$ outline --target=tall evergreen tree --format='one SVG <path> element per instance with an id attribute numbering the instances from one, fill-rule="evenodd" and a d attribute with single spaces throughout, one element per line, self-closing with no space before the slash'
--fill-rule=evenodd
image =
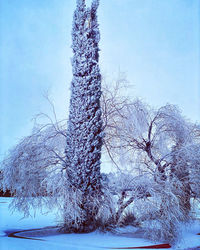
<path id="1" fill-rule="evenodd" d="M 102 194 L 101 187 L 100 163 L 102 142 L 102 126 L 100 102 L 101 92 L 101 76 L 98 63 L 99 59 L 99 51 L 98 44 L 100 39 L 100 35 L 97 20 L 97 9 L 99 4 L 99 0 L 93 0 L 92 3 L 91 8 L 86 8 L 85 0 L 77 0 L 76 9 L 74 13 L 72 33 L 72 47 L 74 55 L 72 60 L 73 76 L 71 84 L 71 91 L 70 108 L 67 135 L 66 159 L 66 170 L 71 187 L 80 191 L 81 193 L 81 199 L 79 203 L 79 207 L 81 210 L 82 216 L 78 231 L 84 231 L 95 227 L 97 212 L 98 214 L 98 205 L 97 201 L 100 200 Z"/>

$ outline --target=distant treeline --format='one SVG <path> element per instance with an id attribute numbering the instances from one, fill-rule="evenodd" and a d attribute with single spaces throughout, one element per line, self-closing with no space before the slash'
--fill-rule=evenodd
<path id="1" fill-rule="evenodd" d="M 3 190 L 0 190 L 0 197 L 12 197 L 13 196 L 9 190 L 6 190 L 6 192 L 3 192 Z"/>

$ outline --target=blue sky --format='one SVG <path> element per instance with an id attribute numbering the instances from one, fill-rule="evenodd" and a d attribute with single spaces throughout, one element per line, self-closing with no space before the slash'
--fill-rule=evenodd
<path id="1" fill-rule="evenodd" d="M 111 76 L 116 75 L 119 70 L 126 73 L 128 81 L 133 85 L 131 95 L 141 97 L 147 102 L 157 107 L 169 103 L 177 104 L 182 110 L 184 115 L 194 121 L 200 121 L 200 76 L 199 72 L 200 66 L 200 0 L 101 0 L 99 11 L 99 19 L 101 35 L 100 50 L 100 64 L 102 72 Z M 75 0 L 0 0 L 0 105 L 1 109 L 0 128 L 1 145 L 0 152 L 2 155 L 23 136 L 30 133 L 32 126 L 32 118 L 39 112 L 49 112 L 49 106 L 42 95 L 48 90 L 55 104 L 59 117 L 65 117 L 67 113 L 67 108 L 69 101 L 69 89 L 72 76 L 70 59 L 72 55 L 71 48 L 71 28 L 73 12 L 75 5 Z"/>

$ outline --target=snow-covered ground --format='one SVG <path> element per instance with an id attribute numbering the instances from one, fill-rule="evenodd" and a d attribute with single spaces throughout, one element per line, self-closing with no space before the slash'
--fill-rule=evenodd
<path id="1" fill-rule="evenodd" d="M 113 235 L 109 233 L 105 233 L 95 232 L 87 234 L 61 234 L 46 236 L 35 236 L 38 240 L 23 239 L 7 237 L 7 233 L 17 231 L 29 229 L 41 228 L 56 225 L 55 221 L 55 217 L 53 213 L 49 214 L 42 214 L 38 212 L 34 218 L 29 218 L 21 219 L 24 215 L 17 212 L 11 214 L 8 208 L 11 198 L 0 198 L 0 250 L 42 250 L 46 249 L 51 250 L 70 250 L 89 249 L 87 250 L 106 249 L 124 247 L 132 247 L 141 246 L 154 245 L 155 243 L 145 239 L 139 238 L 134 238 L 126 236 Z M 191 228 L 185 229 L 183 236 L 183 240 L 173 249 L 185 249 L 189 248 L 196 249 L 200 249 L 195 247 L 200 246 L 200 235 L 196 235 L 200 232 L 200 221 L 195 222 Z M 159 244 L 163 242 L 158 242 Z"/>

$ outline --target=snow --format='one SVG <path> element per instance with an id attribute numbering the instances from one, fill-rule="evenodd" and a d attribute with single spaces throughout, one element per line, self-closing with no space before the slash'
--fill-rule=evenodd
<path id="1" fill-rule="evenodd" d="M 38 235 L 34 237 L 42 240 L 32 240 L 15 238 L 7 237 L 6 232 L 13 232 L 28 229 L 41 228 L 51 226 L 55 226 L 56 222 L 55 218 L 54 211 L 48 214 L 43 214 L 38 211 L 35 216 L 31 218 L 31 217 L 22 219 L 23 214 L 17 212 L 11 213 L 8 208 L 10 202 L 12 198 L 4 198 L 0 197 L 0 249 L 3 250 L 19 250 L 17 249 L 23 250 L 27 249 L 32 250 L 43 250 L 48 249 L 48 250 L 65 249 L 76 250 L 83 249 L 94 250 L 103 248 L 108 249 L 114 247 L 128 247 L 152 245 L 156 243 L 142 238 L 134 238 L 130 236 L 131 228 L 120 229 L 118 235 L 114 235 L 110 233 L 104 233 L 96 232 L 85 234 L 61 234 L 46 236 Z M 199 249 L 195 246 L 200 246 L 200 236 L 196 234 L 200 232 L 200 224 L 198 220 L 192 224 L 192 227 L 188 227 L 184 229 L 183 235 L 183 239 L 172 249 L 183 249 L 192 248 Z M 29 236 L 27 231 L 26 236 L 32 237 L 30 232 Z M 126 236 L 122 233 L 127 233 Z M 163 242 L 158 242 L 159 245 Z"/>

